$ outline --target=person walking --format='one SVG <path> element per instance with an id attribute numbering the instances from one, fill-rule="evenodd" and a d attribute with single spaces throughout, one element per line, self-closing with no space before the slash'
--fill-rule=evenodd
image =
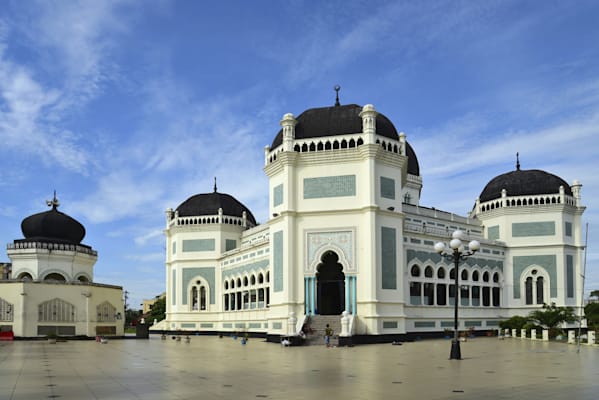
<path id="1" fill-rule="evenodd" d="M 327 324 L 325 330 L 325 335 L 324 337 L 325 341 L 325 345 L 326 347 L 330 347 L 330 340 L 333 334 L 333 330 L 330 328 L 329 324 Z"/>

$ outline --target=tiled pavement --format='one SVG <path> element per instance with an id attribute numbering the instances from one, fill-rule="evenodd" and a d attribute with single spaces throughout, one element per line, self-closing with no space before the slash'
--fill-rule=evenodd
<path id="1" fill-rule="evenodd" d="M 478 338 L 461 344 L 463 360 L 448 360 L 450 341 L 432 340 L 406 343 L 401 346 L 388 344 L 355 346 L 351 348 L 299 347 L 284 347 L 253 338 L 244 346 L 231 338 L 196 336 L 188 343 L 152 336 L 151 340 L 112 340 L 105 344 L 89 341 L 71 341 L 53 344 L 42 341 L 0 342 L 0 399 L 20 400 L 39 399 L 145 399 L 386 399 L 391 398 L 403 399 L 599 399 L 599 347 L 582 346 L 579 354 L 575 345 L 516 339 Z"/>

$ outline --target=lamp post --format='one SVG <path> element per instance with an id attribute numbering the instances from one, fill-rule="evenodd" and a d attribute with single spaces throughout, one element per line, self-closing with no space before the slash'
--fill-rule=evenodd
<path id="1" fill-rule="evenodd" d="M 452 239 L 449 244 L 449 248 L 442 242 L 437 242 L 434 246 L 435 251 L 444 258 L 454 263 L 455 286 L 454 305 L 454 337 L 451 348 L 450 359 L 461 360 L 461 352 L 458 334 L 458 311 L 459 289 L 459 262 L 471 256 L 480 249 L 480 243 L 475 240 L 470 241 L 468 245 L 468 250 L 465 250 L 464 243 L 462 242 L 465 238 L 464 233 L 460 230 L 455 230 L 452 235 Z"/>

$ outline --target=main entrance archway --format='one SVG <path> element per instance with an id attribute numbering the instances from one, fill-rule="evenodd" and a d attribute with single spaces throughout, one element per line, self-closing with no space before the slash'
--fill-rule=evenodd
<path id="1" fill-rule="evenodd" d="M 345 277 L 342 265 L 338 262 L 339 256 L 333 251 L 327 251 L 321 256 L 321 261 L 317 267 L 317 271 L 316 275 L 317 281 L 317 310 L 319 315 L 340 315 L 345 308 Z"/>

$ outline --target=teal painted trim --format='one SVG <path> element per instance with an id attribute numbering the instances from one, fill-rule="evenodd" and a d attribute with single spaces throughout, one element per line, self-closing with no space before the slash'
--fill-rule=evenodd
<path id="1" fill-rule="evenodd" d="M 414 323 L 414 327 L 417 328 L 433 328 L 436 326 L 436 322 L 434 321 L 415 321 Z"/>
<path id="2" fill-rule="evenodd" d="M 465 327 L 481 327 L 482 325 L 482 321 L 465 321 Z"/>
<path id="3" fill-rule="evenodd" d="M 536 265 L 544 269 L 549 274 L 550 280 L 550 297 L 557 297 L 557 278 L 556 255 L 540 255 L 536 256 L 513 256 L 513 283 L 514 299 L 520 299 L 520 283 L 522 279 L 522 273 L 528 266 Z"/>
<path id="4" fill-rule="evenodd" d="M 273 292 L 279 292 L 283 291 L 283 250 L 284 252 L 283 243 L 283 231 L 278 231 L 273 234 Z"/>
<path id="5" fill-rule="evenodd" d="M 438 253 L 409 249 L 406 252 L 406 258 L 409 264 L 417 260 L 424 264 L 428 261 L 434 264 L 440 263 L 443 259 Z M 492 269 L 496 268 L 503 271 L 503 261 L 491 260 L 484 258 L 474 257 L 470 257 L 460 263 L 460 266 L 465 266 L 472 267 L 477 266 L 481 268 L 487 267 Z"/>
<path id="6" fill-rule="evenodd" d="M 239 274 L 254 272 L 258 272 L 267 268 L 269 264 L 269 260 L 267 259 L 251 263 L 240 266 L 223 271 L 223 279 L 229 279 Z"/>
<path id="7" fill-rule="evenodd" d="M 229 251 L 235 249 L 237 246 L 237 241 L 233 239 L 226 239 L 225 242 L 225 251 Z"/>
<path id="8" fill-rule="evenodd" d="M 499 225 L 494 226 L 488 227 L 487 231 L 487 235 L 489 240 L 499 240 L 500 238 L 500 234 Z"/>
<path id="9" fill-rule="evenodd" d="M 572 237 L 572 223 L 570 222 L 565 222 L 565 236 L 570 237 Z"/>
<path id="10" fill-rule="evenodd" d="M 235 323 L 235 328 L 245 329 L 246 326 L 245 323 Z"/>
<path id="11" fill-rule="evenodd" d="M 177 250 L 176 246 L 177 242 L 175 241 L 173 241 L 172 244 L 172 254 L 176 254 L 176 250 Z"/>
<path id="12" fill-rule="evenodd" d="M 182 240 L 182 252 L 192 252 L 211 251 L 215 251 L 215 239 L 194 239 L 190 240 Z"/>
<path id="13" fill-rule="evenodd" d="M 282 204 L 284 199 L 283 194 L 283 184 L 281 184 L 273 188 L 273 206 L 275 207 Z"/>
<path id="14" fill-rule="evenodd" d="M 259 323 L 249 323 L 249 324 L 248 328 L 253 329 L 261 329 L 261 324 Z"/>
<path id="15" fill-rule="evenodd" d="M 393 200 L 395 200 L 395 180 L 390 178 L 382 177 L 381 175 L 380 180 L 380 192 L 381 197 Z"/>
<path id="16" fill-rule="evenodd" d="M 216 293 L 215 282 L 215 267 L 204 267 L 200 268 L 182 268 L 182 282 L 181 286 L 182 290 L 182 304 L 186 305 L 188 292 L 187 291 L 187 287 L 190 281 L 195 277 L 199 276 L 206 280 L 208 284 L 210 291 L 210 304 L 215 304 L 215 297 Z"/>
<path id="17" fill-rule="evenodd" d="M 312 199 L 336 197 L 356 196 L 356 175 L 344 175 L 342 176 L 335 176 L 312 178 L 304 178 L 304 188 L 303 195 L 304 199 Z"/>
<path id="18" fill-rule="evenodd" d="M 195 328 L 196 326 L 196 324 L 194 323 L 182 323 L 181 326 L 181 328 Z"/>
<path id="19" fill-rule="evenodd" d="M 227 328 L 232 328 L 233 324 L 231 323 L 223 323 L 223 328 L 229 329 Z"/>
<path id="20" fill-rule="evenodd" d="M 176 287 L 177 289 L 176 280 L 176 270 L 172 270 L 172 292 L 171 303 L 172 305 L 176 305 Z"/>
<path id="21" fill-rule="evenodd" d="M 282 328 L 282 323 L 280 322 L 273 322 L 272 324 L 272 328 L 276 330 L 281 330 Z"/>
<path id="22" fill-rule="evenodd" d="M 381 263 L 382 289 L 397 289 L 397 267 L 396 263 L 397 261 L 396 238 L 396 229 L 387 227 L 381 227 Z"/>
<path id="23" fill-rule="evenodd" d="M 213 328 L 214 324 L 212 323 L 200 323 L 200 328 Z"/>
<path id="24" fill-rule="evenodd" d="M 574 298 L 574 290 L 575 292 L 574 285 L 575 287 L 574 278 L 574 271 L 573 256 L 571 255 L 566 255 L 566 268 L 567 294 L 566 294 L 568 298 Z"/>
<path id="25" fill-rule="evenodd" d="M 544 222 L 518 223 L 512 223 L 512 237 L 519 237 L 542 236 L 551 236 L 555 235 L 555 221 L 546 221 Z"/>
<path id="26" fill-rule="evenodd" d="M 383 329 L 397 329 L 398 325 L 399 324 L 395 321 L 383 321 Z"/>
<path id="27" fill-rule="evenodd" d="M 486 326 L 489 327 L 498 327 L 499 325 L 499 321 L 495 320 L 491 321 L 486 321 Z"/>
<path id="28" fill-rule="evenodd" d="M 441 327 L 444 328 L 453 328 L 454 326 L 454 322 L 452 321 L 441 321 L 440 324 Z"/>

